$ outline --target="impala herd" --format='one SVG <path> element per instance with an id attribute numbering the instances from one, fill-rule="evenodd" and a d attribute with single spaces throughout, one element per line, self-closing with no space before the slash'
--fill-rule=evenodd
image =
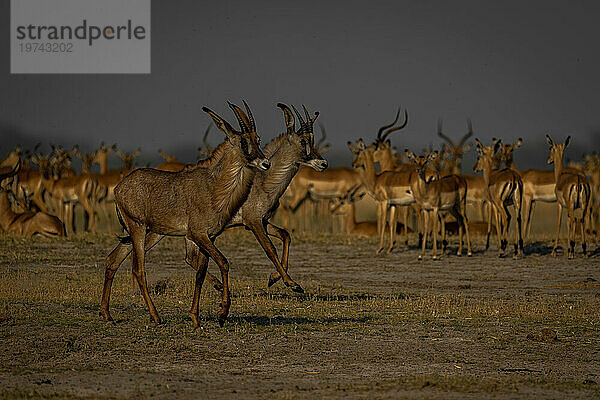
<path id="1" fill-rule="evenodd" d="M 319 114 L 277 103 L 283 114 L 285 131 L 261 149 L 260 139 L 252 112 L 244 100 L 244 109 L 228 102 L 239 127 L 235 128 L 215 111 L 202 107 L 226 138 L 214 150 L 207 142 L 210 126 L 205 132 L 198 162 L 188 165 L 159 149 L 165 162 L 156 168 L 134 168 L 134 160 L 141 152 L 123 153 L 114 145 L 106 148 L 103 143 L 94 153 L 84 154 L 77 147 L 67 150 L 55 145 L 49 155 L 16 149 L 0 162 L 0 230 L 19 236 L 43 235 L 48 237 L 70 235 L 74 232 L 74 207 L 80 205 L 85 213 L 85 229 L 95 232 L 100 211 L 109 223 L 113 206 L 125 234 L 107 258 L 100 314 L 110 321 L 109 302 L 114 273 L 131 253 L 132 271 L 154 322 L 159 323 L 160 318 L 148 291 L 144 267 L 145 254 L 165 236 L 185 237 L 186 261 L 196 272 L 195 285 L 190 314 L 194 327 L 198 327 L 199 295 L 205 278 L 221 293 L 222 299 L 218 320 L 222 326 L 229 314 L 230 298 L 228 277 L 229 261 L 215 245 L 215 240 L 223 231 L 241 225 L 252 232 L 275 268 L 268 281 L 269 287 L 280 279 L 296 293 L 304 290 L 288 274 L 290 235 L 287 230 L 270 221 L 278 209 L 286 228 L 304 200 L 328 200 L 331 213 L 344 215 L 343 232 L 350 234 L 379 237 L 376 253 L 393 251 L 398 233 L 404 233 L 404 244 L 408 245 L 408 215 L 416 215 L 421 260 L 425 255 L 429 235 L 433 236 L 432 259 L 438 258 L 437 241 L 441 233 L 441 254 L 446 252 L 447 231 L 457 230 L 459 257 L 465 243 L 467 256 L 472 256 L 471 235 L 480 226 L 485 226 L 487 251 L 494 226 L 500 255 L 504 255 L 508 242 L 509 228 L 514 220 L 514 258 L 522 257 L 524 239 L 530 234 L 534 204 L 538 202 L 556 202 L 558 213 L 556 233 L 552 254 L 556 256 L 563 210 L 567 212 L 568 258 L 574 258 L 576 234 L 580 234 L 583 253 L 587 257 L 586 234 L 597 233 L 600 220 L 600 157 L 598 153 L 586 157 L 583 163 L 563 167 L 564 152 L 571 138 L 557 144 L 546 134 L 549 151 L 548 164 L 554 164 L 554 171 L 518 170 L 513 161 L 513 153 L 523 142 L 519 139 L 511 145 L 494 138 L 489 146 L 476 139 L 477 161 L 474 169 L 483 175 L 461 174 L 462 158 L 471 146 L 466 141 L 474 134 L 470 121 L 465 135 L 456 143 L 443 132 L 440 119 L 437 133 L 446 143 L 439 152 L 430 150 L 418 155 L 409 150 L 397 154 L 387 137 L 408 125 L 408 112 L 404 110 L 402 123 L 397 124 L 401 113 L 399 109 L 393 122 L 380 128 L 372 143 L 367 144 L 361 139 L 347 144 L 353 156 L 352 168 L 327 168 L 327 161 L 320 155 L 328 148 L 320 141 L 315 143 L 314 124 Z M 367 194 L 377 203 L 377 222 L 356 222 L 355 204 Z M 487 216 L 487 224 L 468 222 L 467 204 L 476 207 L 481 222 Z M 122 169 L 108 170 L 108 157 L 111 152 L 122 159 Z M 220 278 L 207 272 L 209 257 L 218 265 Z M 76 174 L 71 164 L 73 157 L 81 158 L 81 172 Z M 271 237 L 281 239 L 283 247 L 280 259 Z M 100 173 L 90 173 L 93 164 L 100 164 Z"/>

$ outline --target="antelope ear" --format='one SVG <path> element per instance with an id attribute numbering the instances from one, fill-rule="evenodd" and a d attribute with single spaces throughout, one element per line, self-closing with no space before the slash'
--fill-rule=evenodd
<path id="1" fill-rule="evenodd" d="M 202 110 L 210 115 L 214 122 L 216 127 L 224 133 L 228 137 L 232 136 L 237 135 L 237 133 L 230 124 L 221 117 L 207 107 L 202 107 Z"/>
<path id="2" fill-rule="evenodd" d="M 569 145 L 571 138 L 571 136 L 569 135 L 566 140 L 565 143 L 565 148 Z"/>
<path id="3" fill-rule="evenodd" d="M 407 149 L 405 149 L 405 154 L 410 161 L 414 161 L 415 160 L 415 156 L 414 153 Z"/>
<path id="4" fill-rule="evenodd" d="M 364 143 L 361 137 L 358 142 L 358 149 L 361 151 L 365 150 L 365 148 L 366 148 Z"/>
<path id="5" fill-rule="evenodd" d="M 347 145 L 348 147 L 352 153 L 358 153 L 358 149 L 353 142 L 349 141 L 348 140 Z"/>
<path id="6" fill-rule="evenodd" d="M 520 147 L 523 141 L 522 138 L 518 138 L 513 145 L 514 147 L 515 148 L 516 148 Z"/>
<path id="7" fill-rule="evenodd" d="M 493 150 L 494 155 L 501 147 L 501 141 L 499 138 L 494 144 L 493 149 Z"/>
<path id="8" fill-rule="evenodd" d="M 547 143 L 551 146 L 555 145 L 554 144 L 554 143 L 548 134 L 545 135 Z"/>

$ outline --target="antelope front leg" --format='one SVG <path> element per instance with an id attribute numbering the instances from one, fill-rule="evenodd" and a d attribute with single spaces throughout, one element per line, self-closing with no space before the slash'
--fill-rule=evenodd
<path id="1" fill-rule="evenodd" d="M 434 208 L 432 212 L 433 225 L 432 234 L 433 238 L 432 259 L 435 260 L 438 258 L 437 255 L 437 246 L 438 224 L 438 220 L 440 217 L 439 210 L 436 206 L 436 208 Z"/>
<path id="2" fill-rule="evenodd" d="M 389 255 L 392 251 L 395 243 L 396 221 L 396 207 L 397 206 L 394 205 L 390 206 L 389 222 L 389 226 L 390 238 L 389 245 L 387 251 Z"/>
<path id="3" fill-rule="evenodd" d="M 208 258 L 203 254 L 195 243 L 187 238 L 186 239 L 186 262 L 195 269 L 196 272 L 195 277 L 194 292 L 191 309 L 189 315 L 192 320 L 194 329 L 199 328 L 199 300 L 202 286 L 206 275 L 208 264 Z"/>
<path id="4" fill-rule="evenodd" d="M 375 253 L 378 254 L 383 250 L 385 227 L 387 219 L 387 202 L 383 201 L 378 201 L 377 218 L 377 226 L 380 239 L 378 248 Z"/>
<path id="5" fill-rule="evenodd" d="M 278 227 L 272 223 L 268 222 L 267 227 L 267 233 L 272 236 L 279 238 L 283 244 L 282 251 L 281 264 L 284 270 L 288 272 L 289 248 L 291 243 L 291 239 L 290 235 L 286 229 Z M 271 274 L 269 279 L 268 286 L 269 288 L 280 279 L 281 275 L 276 271 Z"/>
<path id="6" fill-rule="evenodd" d="M 427 240 L 427 236 L 429 228 L 429 212 L 424 209 L 422 210 L 423 218 L 423 233 L 422 246 L 421 253 L 417 259 L 422 260 L 425 254 Z"/>

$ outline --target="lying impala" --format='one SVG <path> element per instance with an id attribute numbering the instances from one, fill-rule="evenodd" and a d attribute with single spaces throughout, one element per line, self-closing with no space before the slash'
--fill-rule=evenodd
<path id="1" fill-rule="evenodd" d="M 556 256 L 556 251 L 558 244 L 563 207 L 567 209 L 568 219 L 567 229 L 568 233 L 568 248 L 567 253 L 569 259 L 573 259 L 574 255 L 576 222 L 579 222 L 581 227 L 582 247 L 584 256 L 587 257 L 586 235 L 585 222 L 590 202 L 591 192 L 590 186 L 585 175 L 583 173 L 572 170 L 563 170 L 562 165 L 562 159 L 565 148 L 569 145 L 571 137 L 569 135 L 564 143 L 554 143 L 550 137 L 546 134 L 546 139 L 550 147 L 550 153 L 547 162 L 549 164 L 554 163 L 555 184 L 555 192 L 558 205 L 558 215 L 555 244 L 551 255 Z M 579 210 L 580 218 L 578 219 L 575 212 Z"/>
<path id="2" fill-rule="evenodd" d="M 30 212 L 16 213 L 12 210 L 9 196 L 10 192 L 4 189 L 0 183 L 0 227 L 3 231 L 13 235 L 29 237 L 38 234 L 48 237 L 64 236 L 65 232 L 65 228 L 61 221 L 56 217 L 42 212 Z M 11 172 L 0 174 L 0 182 L 17 174 L 21 166 L 20 160 Z"/>
<path id="3" fill-rule="evenodd" d="M 166 235 L 173 236 L 186 236 L 186 259 L 196 270 L 195 288 L 190 313 L 194 327 L 198 327 L 199 296 L 206 274 L 209 257 L 213 259 L 220 269 L 223 288 L 221 309 L 218 315 L 219 324 L 224 325 L 231 304 L 228 281 L 229 262 L 213 243 L 238 211 L 249 194 L 257 169 L 266 170 L 270 167 L 270 162 L 264 155 L 259 146 L 259 139 L 251 112 L 246 104 L 247 116 L 239 107 L 229 104 L 241 125 L 241 132 L 234 129 L 230 124 L 207 107 L 202 107 L 211 117 L 216 125 L 226 136 L 226 140 L 214 150 L 210 158 L 180 172 L 170 172 L 147 168 L 138 169 L 126 176 L 115 189 L 115 197 L 120 221 L 129 234 L 107 257 L 104 286 L 100 314 L 107 320 L 111 320 L 109 309 L 110 292 L 114 275 L 119 266 L 133 248 L 132 271 L 154 322 L 160 324 L 160 318 L 148 291 L 144 267 L 145 248 L 150 248 Z"/>
<path id="4" fill-rule="evenodd" d="M 467 188 L 466 181 L 460 175 L 452 175 L 441 177 L 437 179 L 427 179 L 427 164 L 436 158 L 437 154 L 431 153 L 424 157 L 418 157 L 407 149 L 405 153 L 415 168 L 415 173 L 410 174 L 410 187 L 415 200 L 419 205 L 423 213 L 424 221 L 422 248 L 419 260 L 424 256 L 427 240 L 427 236 L 429 225 L 429 219 L 433 218 L 433 241 L 432 258 L 437 260 L 437 244 L 438 220 L 440 216 L 440 211 L 449 211 L 457 221 L 459 226 L 459 247 L 456 255 L 462 255 L 463 235 L 463 229 L 466 234 L 467 242 L 467 255 L 472 256 L 468 222 L 466 214 L 466 204 Z"/>

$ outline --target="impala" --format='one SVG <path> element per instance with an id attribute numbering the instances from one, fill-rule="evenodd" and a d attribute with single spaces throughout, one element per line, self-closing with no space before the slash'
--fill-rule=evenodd
<path id="1" fill-rule="evenodd" d="M 395 213 L 396 207 L 391 206 L 404 206 L 413 204 L 415 201 L 413 196 L 410 192 L 410 173 L 393 171 L 385 171 L 379 174 L 375 173 L 375 167 L 373 157 L 373 152 L 366 147 L 360 138 L 356 145 L 351 142 L 347 143 L 354 156 L 352 165 L 357 170 L 360 175 L 362 182 L 368 191 L 377 202 L 377 223 L 380 240 L 376 254 L 380 253 L 383 249 L 384 237 L 386 224 L 389 220 L 390 241 L 387 251 L 389 253 L 393 250 L 396 229 L 395 228 Z M 388 208 L 390 212 L 389 218 L 386 218 Z"/>
<path id="2" fill-rule="evenodd" d="M 10 191 L 4 189 L 0 184 L 0 227 L 3 231 L 13 235 L 29 237 L 38 234 L 48 237 L 64 236 L 65 232 L 65 228 L 62 222 L 56 217 L 43 212 L 29 212 L 31 211 L 17 213 L 12 210 L 9 197 Z M 20 161 L 18 161 L 16 166 L 9 172 L 0 174 L 0 183 L 6 179 L 16 175 L 21 167 Z"/>
<path id="3" fill-rule="evenodd" d="M 144 267 L 145 248 L 150 248 L 166 235 L 173 236 L 186 236 L 186 258 L 196 271 L 193 300 L 190 312 L 194 327 L 199 327 L 198 312 L 200 291 L 206 275 L 209 257 L 215 261 L 221 271 L 222 293 L 221 309 L 218 314 L 219 325 L 223 325 L 228 315 L 231 302 L 228 282 L 229 262 L 213 243 L 248 197 L 257 169 L 266 170 L 270 167 L 270 162 L 264 155 L 259 146 L 259 139 L 250 109 L 246 106 L 247 114 L 234 104 L 229 104 L 240 124 L 241 131 L 237 131 L 225 120 L 207 107 L 202 110 L 209 114 L 218 128 L 226 135 L 226 140 L 214 150 L 210 158 L 182 171 L 170 172 L 147 168 L 137 169 L 123 179 L 115 189 L 118 216 L 129 236 L 120 242 L 130 241 L 133 247 L 132 271 L 154 322 L 160 324 L 160 318 L 148 291 Z M 104 286 L 100 312 L 106 320 L 111 320 L 109 309 L 110 292 L 114 274 L 131 249 L 119 243 L 107 257 Z"/>
<path id="4" fill-rule="evenodd" d="M 425 157 L 418 157 L 407 149 L 405 153 L 415 168 L 415 173 L 410 175 L 410 185 L 412 194 L 422 210 L 424 221 L 422 248 L 419 260 L 423 257 L 425 252 L 430 216 L 433 220 L 433 241 L 432 258 L 437 259 L 437 224 L 440 217 L 440 211 L 449 211 L 457 221 L 459 226 L 459 247 L 456 255 L 461 255 L 463 242 L 463 228 L 466 234 L 467 242 L 467 255 L 472 256 L 468 222 L 466 215 L 466 202 L 467 186 L 465 181 L 460 175 L 450 175 L 435 179 L 427 179 L 427 163 L 431 162 L 437 155 L 431 153 Z"/>
<path id="5" fill-rule="evenodd" d="M 563 207 L 567 209 L 568 221 L 567 227 L 568 237 L 568 248 L 567 253 L 569 259 L 573 259 L 574 255 L 576 223 L 579 222 L 581 227 L 582 245 L 583 254 L 587 257 L 585 225 L 585 219 L 589 205 L 591 193 L 590 186 L 584 174 L 573 170 L 563 170 L 562 165 L 562 159 L 565 148 L 569 145 L 571 137 L 569 135 L 564 143 L 554 143 L 550 136 L 546 134 L 546 139 L 550 147 L 550 153 L 547 161 L 548 165 L 554 163 L 555 184 L 555 192 L 558 205 L 558 215 L 555 244 L 551 255 L 556 256 L 556 251 L 558 244 Z M 579 220 L 574 213 L 579 210 L 580 214 Z"/>
<path id="6" fill-rule="evenodd" d="M 486 242 L 486 251 L 489 246 L 489 240 L 491 231 L 492 219 L 492 211 L 495 217 L 496 233 L 497 231 L 499 255 L 502 256 L 507 244 L 507 237 L 511 216 L 507 206 L 511 205 L 515 206 L 516 221 L 514 252 L 513 258 L 516 258 L 523 253 L 523 244 L 521 228 L 521 211 L 523 191 L 523 184 L 519 175 L 514 171 L 508 168 L 500 170 L 493 169 L 495 163 L 494 159 L 501 146 L 501 141 L 495 138 L 492 146 L 483 146 L 480 141 L 476 139 L 478 158 L 474 170 L 483 172 L 483 177 L 487 188 L 486 193 L 486 200 L 491 203 L 492 207 L 488 216 L 488 232 Z"/>

